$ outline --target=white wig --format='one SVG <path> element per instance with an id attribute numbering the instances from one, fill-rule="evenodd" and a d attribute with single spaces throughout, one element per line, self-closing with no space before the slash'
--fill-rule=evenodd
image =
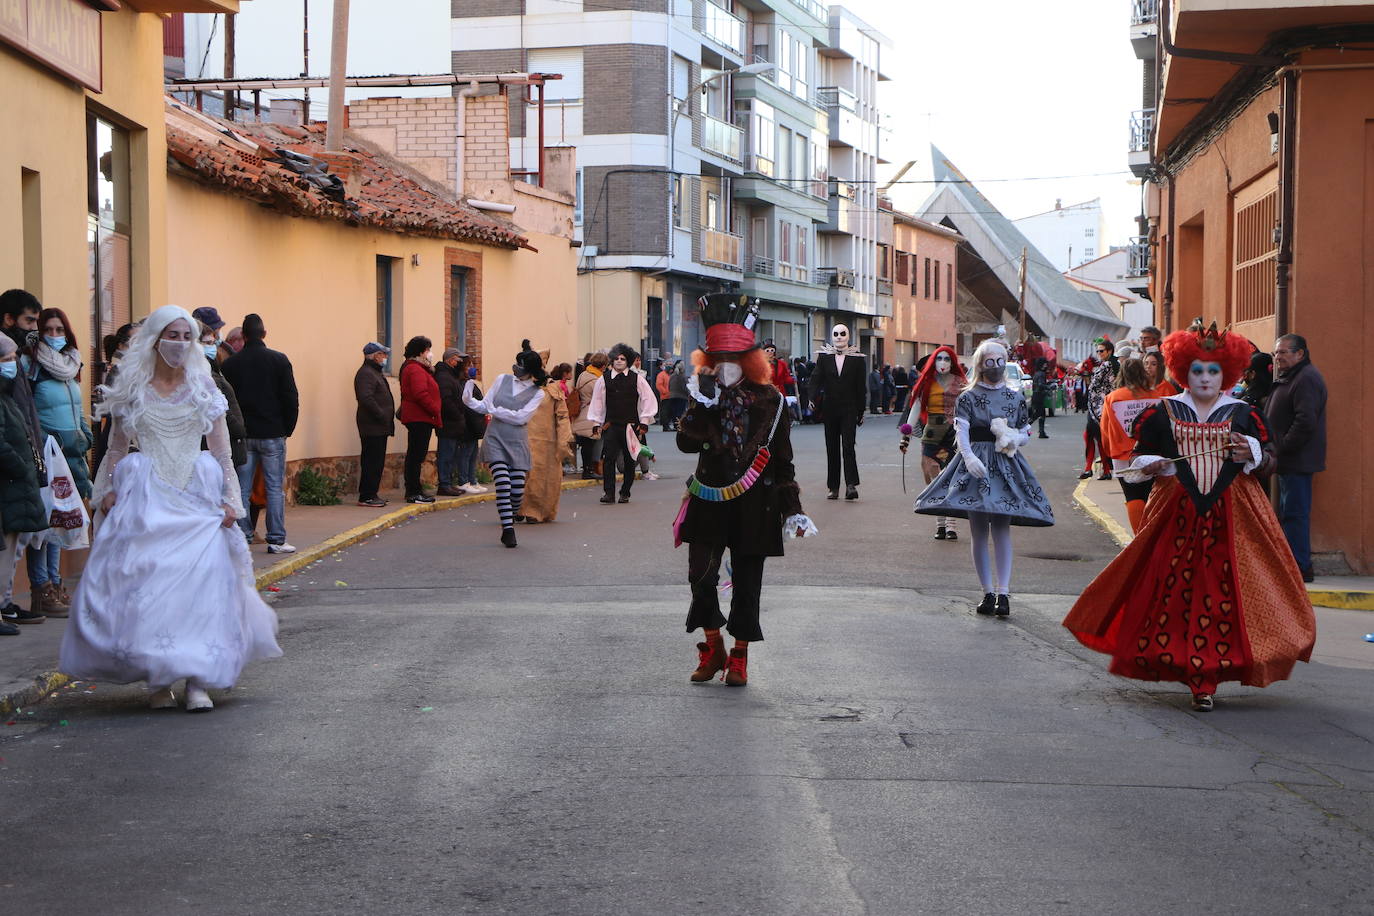
<path id="1" fill-rule="evenodd" d="M 135 425 L 142 413 L 158 358 L 157 343 L 166 328 L 180 318 L 189 325 L 193 345 L 199 336 L 197 320 L 185 309 L 176 305 L 166 305 L 153 312 L 141 323 L 132 336 L 128 350 L 120 360 L 112 384 L 99 386 L 103 399 L 98 408 L 98 414 L 116 416 L 127 426 Z M 193 353 L 183 368 L 192 391 L 192 399 L 200 415 L 204 418 L 204 434 L 210 433 L 213 422 L 211 418 L 218 415 L 213 409 L 215 400 L 221 396 L 211 377 L 208 361 L 198 353 Z"/>
<path id="2" fill-rule="evenodd" d="M 979 344 L 972 355 L 968 379 L 964 390 L 970 390 L 976 386 L 981 376 L 981 367 L 984 359 L 990 355 L 995 355 L 994 351 L 1000 352 L 1004 359 L 1009 359 L 1009 348 L 1003 340 L 994 337 L 986 339 Z"/>

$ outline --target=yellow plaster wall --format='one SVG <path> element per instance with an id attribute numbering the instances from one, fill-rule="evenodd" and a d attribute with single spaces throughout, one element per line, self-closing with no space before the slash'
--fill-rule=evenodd
<path id="1" fill-rule="evenodd" d="M 581 317 L 581 328 L 577 348 L 579 355 L 607 348 L 622 340 L 637 348 L 643 333 L 645 294 L 643 288 L 644 281 L 638 272 L 627 271 L 587 271 L 578 276 L 578 298 Z"/>
<path id="2" fill-rule="evenodd" d="M 527 232 L 529 242 L 538 252 L 489 248 L 483 252 L 482 364 L 487 383 L 501 372 L 508 372 L 522 340 L 528 338 L 536 350 L 549 349 L 551 366 L 561 362 L 575 363 L 586 351 L 578 348 L 579 308 L 576 280 L 578 252 L 569 246 L 567 238 Z"/>

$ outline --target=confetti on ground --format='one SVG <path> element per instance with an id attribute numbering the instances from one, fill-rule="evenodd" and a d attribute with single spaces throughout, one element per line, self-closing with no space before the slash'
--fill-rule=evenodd
<path id="1" fill-rule="evenodd" d="M 433 711 L 435 707 L 429 706 L 421 707 L 420 710 L 422 712 L 426 712 Z"/>
<path id="2" fill-rule="evenodd" d="M 341 580 L 335 580 L 335 587 L 349 587 L 347 583 Z"/>
<path id="3" fill-rule="evenodd" d="M 270 592 L 280 592 L 280 588 L 277 586 L 268 586 L 266 590 Z"/>
<path id="4" fill-rule="evenodd" d="M 68 721 L 64 719 L 59 721 L 59 726 L 63 726 L 64 727 L 68 725 Z"/>

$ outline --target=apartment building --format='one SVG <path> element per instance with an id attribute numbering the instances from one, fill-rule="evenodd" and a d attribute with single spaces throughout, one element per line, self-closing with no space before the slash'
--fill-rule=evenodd
<path id="1" fill-rule="evenodd" d="M 877 224 L 873 174 L 880 150 L 876 91 L 883 39 L 846 11 L 810 0 L 457 0 L 451 5 L 454 73 L 514 70 L 562 75 L 544 89 L 543 142 L 578 148 L 581 340 L 589 350 L 623 340 L 639 343 L 649 358 L 686 355 L 701 342 L 696 300 L 706 292 L 739 291 L 761 299 L 760 337 L 773 337 L 782 355 L 809 353 L 836 319 L 866 330 L 891 311 L 890 298 L 880 299 L 876 276 Z M 541 130 L 532 95 L 511 96 L 511 166 L 517 173 L 532 168 Z"/>
<path id="2" fill-rule="evenodd" d="M 1066 205 L 1057 199 L 1053 209 L 1014 220 L 1016 226 L 1058 271 L 1065 272 L 1091 261 L 1107 253 L 1106 226 L 1100 197 L 1092 200 Z"/>
<path id="3" fill-rule="evenodd" d="M 1326 418 L 1331 431 L 1368 429 L 1374 422 L 1373 375 L 1367 359 L 1343 359 L 1346 342 L 1368 340 L 1374 331 L 1374 276 L 1366 266 L 1374 261 L 1374 126 L 1374 3 L 1347 0 L 1132 0 L 1130 39 L 1145 74 L 1141 108 L 1132 115 L 1128 163 L 1148 182 L 1136 263 L 1146 275 L 1157 324 L 1167 331 L 1186 327 L 1196 316 L 1231 328 L 1267 351 L 1279 334 L 1303 334 L 1331 393 Z M 1367 449 L 1331 449 L 1325 472 L 1315 477 L 1312 536 L 1318 570 L 1374 573 L 1374 455 Z"/>

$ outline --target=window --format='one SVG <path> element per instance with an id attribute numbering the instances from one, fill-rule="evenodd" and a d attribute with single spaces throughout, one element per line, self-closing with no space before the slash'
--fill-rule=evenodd
<path id="1" fill-rule="evenodd" d="M 777 160 L 777 169 L 776 178 L 782 181 L 787 181 L 795 177 L 793 173 L 794 157 L 793 151 L 794 133 L 787 128 L 778 128 Z"/>
<path id="2" fill-rule="evenodd" d="M 375 340 L 385 346 L 392 347 L 393 336 L 392 332 L 393 312 L 393 269 L 394 259 L 379 254 L 375 259 L 376 265 L 376 335 Z"/>
<path id="3" fill-rule="evenodd" d="M 754 100 L 749 114 L 750 126 L 751 159 L 747 168 L 769 177 L 774 176 L 775 168 L 776 130 L 773 106 Z"/>
<path id="4" fill-rule="evenodd" d="M 829 147 L 827 138 L 823 135 L 813 133 L 810 138 L 811 150 L 811 182 L 810 193 L 815 197 L 826 198 L 828 194 Z"/>
<path id="5" fill-rule="evenodd" d="M 1095 230 L 1092 228 L 1086 228 L 1084 234 L 1086 238 L 1093 238 L 1095 235 Z"/>
<path id="6" fill-rule="evenodd" d="M 555 73 L 563 75 L 560 80 L 549 81 L 544 87 L 545 101 L 580 101 L 584 96 L 583 81 L 583 47 L 533 49 L 528 51 L 527 70 L 533 73 Z"/>
<path id="7" fill-rule="evenodd" d="M 804 190 L 804 184 L 810 175 L 808 163 L 808 154 L 810 150 L 809 138 L 805 134 L 798 133 L 794 136 L 793 145 L 793 154 L 794 158 L 791 176 L 793 180 L 791 187 L 799 192 Z"/>
<path id="8" fill-rule="evenodd" d="M 92 349 L 87 356 L 100 355 L 99 345 L 104 336 L 130 320 L 132 290 L 130 140 L 128 132 L 93 115 L 87 115 L 88 287 L 92 317 Z M 31 179 L 25 191 L 36 193 L 36 179 Z"/>
<path id="9" fill-rule="evenodd" d="M 1277 224 L 1277 205 L 1276 176 L 1260 181 L 1236 195 L 1235 203 L 1233 245 L 1233 302 L 1232 321 L 1243 321 L 1265 318 L 1274 314 L 1274 290 L 1277 250 L 1274 229 Z"/>
<path id="10" fill-rule="evenodd" d="M 712 229 L 721 229 L 720 219 L 722 215 L 721 206 L 721 197 L 718 191 L 708 191 L 706 195 L 705 226 Z"/>
<path id="11" fill-rule="evenodd" d="M 910 285 L 910 275 L 909 264 L 910 256 L 908 253 L 898 251 L 896 257 L 894 275 L 894 282 L 899 285 L 906 286 Z"/>
<path id="12" fill-rule="evenodd" d="M 779 221 L 779 259 L 778 272 L 779 276 L 785 279 L 792 279 L 794 271 L 792 262 L 793 250 L 792 246 L 794 226 L 786 221 Z"/>
<path id="13" fill-rule="evenodd" d="M 809 99 L 810 49 L 808 45 L 780 28 L 777 32 L 776 63 L 776 81 L 779 87 L 801 99 Z"/>
<path id="14" fill-rule="evenodd" d="M 887 280 L 891 278 L 890 259 L 890 246 L 881 243 L 877 245 L 878 258 L 878 276 L 880 279 Z"/>
<path id="15" fill-rule="evenodd" d="M 937 259 L 934 263 L 934 294 L 933 298 L 937 301 L 941 299 L 940 290 L 941 276 L 940 263 Z"/>
<path id="16" fill-rule="evenodd" d="M 797 227 L 797 253 L 796 264 L 798 268 L 796 279 L 805 282 L 809 274 L 808 245 L 809 229 L 805 224 Z"/>
<path id="17" fill-rule="evenodd" d="M 672 178 L 673 211 L 675 228 L 686 229 L 690 227 L 690 216 L 686 191 L 687 181 L 687 176 L 677 175 Z"/>
<path id="18" fill-rule="evenodd" d="M 575 204 L 574 223 L 579 226 L 583 225 L 584 209 L 583 195 L 584 191 L 583 178 L 583 169 L 577 168 L 575 174 Z"/>
<path id="19" fill-rule="evenodd" d="M 946 264 L 947 281 L 946 285 L 947 301 L 952 303 L 954 300 L 954 293 L 953 264 Z"/>
<path id="20" fill-rule="evenodd" d="M 1090 259 L 1094 258 L 1095 254 L 1095 249 L 1091 247 L 1087 247 L 1084 251 L 1084 259 Z"/>
<path id="21" fill-rule="evenodd" d="M 467 353 L 467 334 L 466 319 L 468 292 L 467 286 L 469 273 L 467 267 L 451 266 L 450 299 L 449 303 L 451 336 L 450 346 Z"/>
<path id="22" fill-rule="evenodd" d="M 931 258 L 924 258 L 924 297 L 928 300 L 931 296 Z"/>

